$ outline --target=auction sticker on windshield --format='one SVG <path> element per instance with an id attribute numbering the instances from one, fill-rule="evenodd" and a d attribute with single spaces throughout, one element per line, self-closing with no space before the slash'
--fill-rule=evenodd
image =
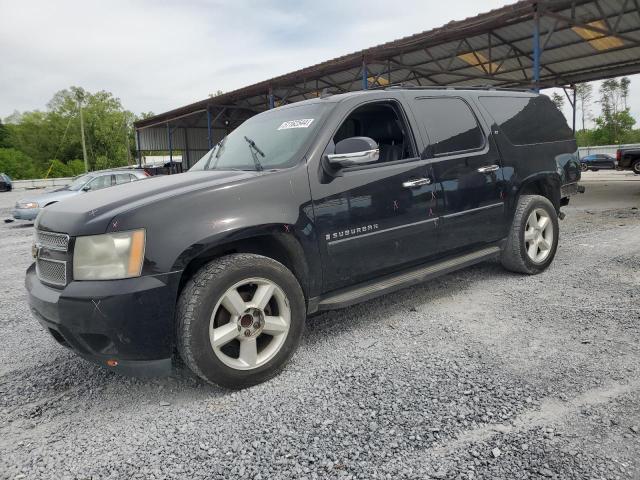
<path id="1" fill-rule="evenodd" d="M 307 128 L 310 126 L 314 119 L 301 119 L 297 120 L 293 120 L 284 122 L 278 127 L 278 130 L 290 129 L 297 128 Z"/>

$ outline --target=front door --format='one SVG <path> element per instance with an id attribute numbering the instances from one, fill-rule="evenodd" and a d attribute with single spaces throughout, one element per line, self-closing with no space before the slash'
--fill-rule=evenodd
<path id="1" fill-rule="evenodd" d="M 424 127 L 429 141 L 428 154 L 432 159 L 433 174 L 439 185 L 443 201 L 440 226 L 440 250 L 445 253 L 503 239 L 505 224 L 505 194 L 502 190 L 502 168 L 498 150 L 488 130 L 482 127 L 468 103 L 461 98 L 453 96 L 437 97 L 415 96 L 411 105 L 418 120 Z"/>
<path id="2" fill-rule="evenodd" d="M 354 109 L 341 124 L 335 126 L 335 132 L 324 153 L 332 153 L 336 143 L 344 138 L 363 136 L 372 138 L 379 144 L 380 160 L 372 165 L 346 168 L 339 172 L 339 176 L 325 176 L 321 178 L 314 172 L 310 172 L 312 198 L 324 268 L 324 285 L 326 290 L 332 290 L 363 281 L 394 270 L 426 257 L 433 253 L 437 244 L 436 232 L 438 201 L 430 161 L 418 158 L 415 140 L 399 103 L 391 100 L 366 103 Z"/>

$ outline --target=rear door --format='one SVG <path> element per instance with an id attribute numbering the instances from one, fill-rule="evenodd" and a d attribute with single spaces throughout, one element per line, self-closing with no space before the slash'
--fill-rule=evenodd
<path id="1" fill-rule="evenodd" d="M 433 174 L 442 196 L 443 206 L 440 215 L 440 251 L 448 252 L 498 240 L 504 236 L 505 221 L 502 167 L 499 153 L 487 127 L 480 121 L 469 103 L 464 98 L 455 96 L 427 96 L 415 94 L 411 105 L 418 122 L 422 125 L 428 145 L 426 154 L 431 160 Z"/>

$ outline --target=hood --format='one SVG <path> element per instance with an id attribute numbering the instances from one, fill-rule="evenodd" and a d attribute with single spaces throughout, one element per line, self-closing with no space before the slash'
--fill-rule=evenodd
<path id="1" fill-rule="evenodd" d="M 41 212 L 36 221 L 36 227 L 46 230 L 67 233 L 71 235 L 87 235 L 105 233 L 111 219 L 132 210 L 137 210 L 147 207 L 162 209 L 163 205 L 175 198 L 200 190 L 222 189 L 233 183 L 264 174 L 263 172 L 243 171 L 199 171 L 173 175 L 152 177 L 144 180 L 114 186 L 93 192 L 88 192 L 49 207 Z"/>
<path id="2" fill-rule="evenodd" d="M 85 192 L 80 191 L 76 191 L 62 189 L 58 189 L 43 193 L 39 195 L 35 195 L 22 198 L 17 203 L 22 203 L 33 202 L 37 203 L 40 208 L 44 207 L 48 204 L 61 201 L 61 200 L 76 196 Z"/>

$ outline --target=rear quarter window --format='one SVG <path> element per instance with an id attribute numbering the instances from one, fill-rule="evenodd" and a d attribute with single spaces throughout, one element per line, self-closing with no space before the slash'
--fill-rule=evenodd
<path id="1" fill-rule="evenodd" d="M 573 133 L 564 116 L 557 108 L 549 98 L 543 95 L 531 97 L 490 96 L 479 97 L 479 101 L 488 111 L 498 125 L 500 130 L 513 145 L 522 145 L 573 140 Z"/>

